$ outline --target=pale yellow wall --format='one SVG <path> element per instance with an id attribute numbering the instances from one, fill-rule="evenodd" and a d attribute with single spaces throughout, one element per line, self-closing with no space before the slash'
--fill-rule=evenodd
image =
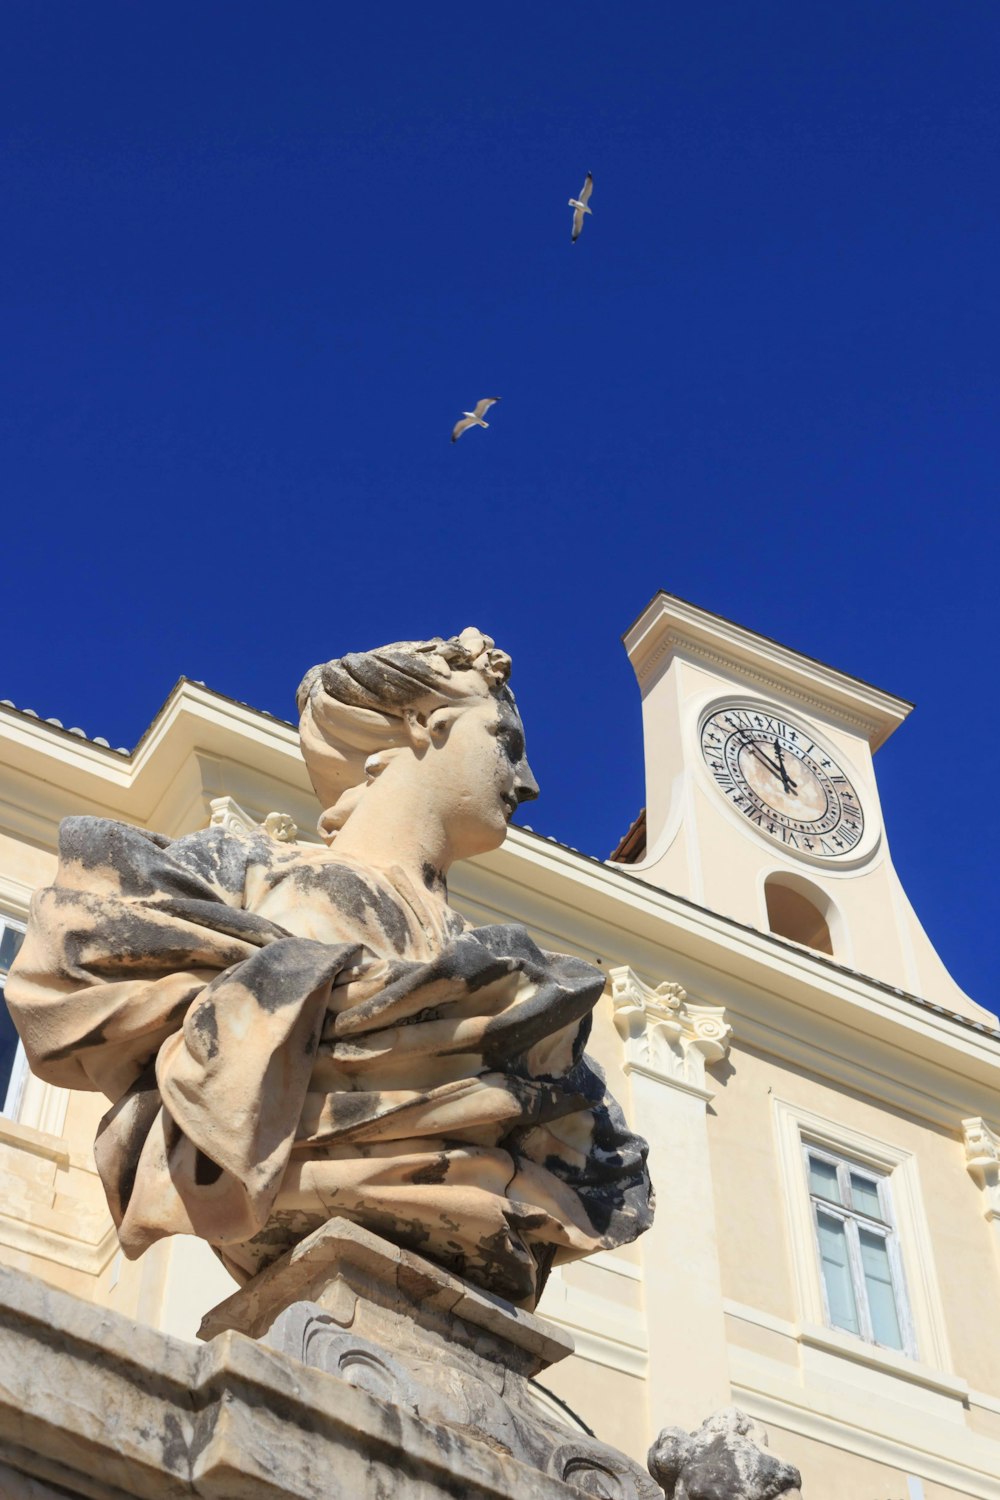
<path id="1" fill-rule="evenodd" d="M 770 1449 L 775 1455 L 799 1468 L 804 1477 L 803 1493 L 806 1500 L 908 1500 L 907 1469 L 900 1469 L 779 1427 L 772 1420 L 767 1423 Z M 922 1478 L 924 1500 L 961 1500 L 965 1492 L 947 1488 Z"/>
<path id="2" fill-rule="evenodd" d="M 54 873 L 56 862 L 54 854 L 50 850 L 37 847 L 0 831 L 0 874 L 7 875 L 33 889 L 48 883 Z"/>
<path id="3" fill-rule="evenodd" d="M 719 1251 L 725 1296 L 789 1321 L 795 1317 L 793 1282 L 785 1225 L 785 1205 L 777 1163 L 769 1090 L 781 1076 L 780 1070 L 745 1051 L 736 1042 L 730 1051 L 729 1066 L 719 1071 L 724 1081 L 712 1103 L 708 1123 L 713 1179 L 716 1191 Z"/>
<path id="4" fill-rule="evenodd" d="M 773 1102 L 775 1095 L 915 1155 L 954 1370 L 978 1390 L 1000 1395 L 1000 1264 L 992 1241 L 994 1232 L 983 1216 L 982 1195 L 966 1171 L 957 1121 L 954 1135 L 821 1078 L 741 1046 L 737 1040 L 731 1051 L 725 1081 L 714 1099 L 709 1132 L 725 1296 L 791 1322 L 798 1318 L 787 1232 L 787 1205 L 777 1157 Z"/>
<path id="5" fill-rule="evenodd" d="M 644 1462 L 649 1446 L 645 1417 L 646 1407 L 644 1381 L 622 1372 L 572 1357 L 552 1367 L 539 1377 L 541 1384 L 564 1400 L 602 1440 L 620 1448 L 633 1458 Z"/>

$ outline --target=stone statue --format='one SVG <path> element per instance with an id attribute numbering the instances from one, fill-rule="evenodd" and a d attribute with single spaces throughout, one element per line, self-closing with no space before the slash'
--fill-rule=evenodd
<path id="1" fill-rule="evenodd" d="M 552 1264 L 625 1243 L 646 1229 L 652 1212 L 644 1143 L 631 1134 L 583 1049 L 604 975 L 579 959 L 545 953 L 515 924 L 472 928 L 448 905 L 446 876 L 453 861 L 499 846 L 518 803 L 538 795 L 508 679 L 510 660 L 471 628 L 455 639 L 399 643 L 326 663 L 308 672 L 299 690 L 302 752 L 323 808 L 320 846 L 212 827 L 174 840 L 115 822 L 83 816 L 63 822 L 56 884 L 34 896 L 28 934 L 6 993 L 33 1071 L 55 1085 L 103 1092 L 112 1103 L 97 1133 L 96 1158 L 123 1250 L 132 1259 L 165 1234 L 193 1234 L 209 1242 L 238 1281 L 245 1282 L 332 1218 L 347 1219 L 512 1301 L 533 1306 Z"/>
<path id="2" fill-rule="evenodd" d="M 663 1490 L 667 1500 L 780 1500 L 801 1500 L 801 1477 L 798 1470 L 767 1453 L 767 1436 L 763 1429 L 737 1408 L 729 1406 L 707 1419 L 696 1433 L 688 1433 L 679 1428 L 664 1428 L 648 1453 L 648 1469 Z"/>

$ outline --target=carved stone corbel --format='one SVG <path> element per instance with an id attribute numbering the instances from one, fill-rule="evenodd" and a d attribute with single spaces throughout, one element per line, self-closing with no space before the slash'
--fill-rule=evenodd
<path id="1" fill-rule="evenodd" d="M 294 842 L 298 834 L 298 827 L 289 815 L 271 811 L 259 825 L 231 796 L 221 796 L 210 800 L 211 815 L 209 827 L 224 829 L 229 832 L 248 833 L 261 829 L 278 842 Z"/>
<path id="2" fill-rule="evenodd" d="M 723 1060 L 728 1051 L 733 1028 L 725 1021 L 725 1007 L 691 1003 L 683 986 L 669 981 L 653 987 L 645 983 L 629 966 L 610 970 L 615 1025 L 624 1044 L 626 1073 L 638 1070 L 656 1078 L 700 1092 L 706 1092 L 706 1065 Z"/>
<path id="3" fill-rule="evenodd" d="M 990 1221 L 995 1221 L 1000 1225 L 1000 1136 L 989 1127 L 981 1117 L 972 1117 L 962 1121 L 967 1170 L 985 1194 L 984 1216 Z"/>

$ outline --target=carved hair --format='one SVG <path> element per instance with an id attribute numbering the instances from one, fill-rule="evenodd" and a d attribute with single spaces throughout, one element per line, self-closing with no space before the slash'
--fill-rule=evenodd
<path id="1" fill-rule="evenodd" d="M 509 695 L 510 657 L 495 648 L 493 640 L 471 626 L 456 637 L 393 643 L 368 652 L 354 653 L 312 668 L 304 677 L 297 692 L 302 752 L 316 793 L 327 812 L 320 826 L 328 834 L 342 825 L 357 799 L 332 811 L 349 790 L 364 786 L 367 774 L 377 773 L 383 753 L 407 744 L 404 715 L 411 710 L 426 716 L 439 707 Z"/>

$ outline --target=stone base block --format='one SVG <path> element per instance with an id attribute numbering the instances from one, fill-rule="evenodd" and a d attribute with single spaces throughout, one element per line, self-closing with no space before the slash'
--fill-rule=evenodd
<path id="1" fill-rule="evenodd" d="M 589 1494 L 615 1500 L 661 1500 L 661 1492 L 646 1471 L 623 1454 L 578 1430 L 557 1426 L 533 1390 L 530 1378 L 573 1351 L 572 1341 L 555 1327 L 346 1219 L 334 1219 L 295 1246 L 283 1258 L 205 1316 L 198 1336 L 208 1339 L 236 1330 L 303 1364 L 318 1369 L 424 1420 L 476 1440 L 545 1474 L 570 1481 Z"/>
<path id="2" fill-rule="evenodd" d="M 547 1420 L 551 1440 L 542 1467 L 522 1456 L 539 1430 L 518 1409 L 508 1420 L 517 1442 L 490 1441 L 423 1411 L 419 1392 L 400 1402 L 366 1389 L 365 1358 L 337 1362 L 339 1373 L 311 1366 L 293 1355 L 229 1328 L 202 1346 L 187 1344 L 49 1287 L 38 1279 L 0 1266 L 0 1495 L 6 1500 L 260 1500 L 507 1500 L 570 1500 L 581 1493 L 610 1500 L 660 1496 L 659 1488 L 629 1460 Z M 343 1325 L 330 1320 L 303 1351 L 320 1348 L 319 1334 L 339 1335 Z M 470 1321 L 487 1343 L 499 1335 L 474 1320 Z M 516 1342 L 522 1364 L 540 1355 Z M 510 1309 L 511 1324 L 526 1330 L 525 1315 Z M 502 1381 L 491 1388 L 500 1401 L 507 1395 Z M 389 1369 L 386 1349 L 376 1355 Z M 409 1298 L 415 1287 L 402 1277 Z"/>

